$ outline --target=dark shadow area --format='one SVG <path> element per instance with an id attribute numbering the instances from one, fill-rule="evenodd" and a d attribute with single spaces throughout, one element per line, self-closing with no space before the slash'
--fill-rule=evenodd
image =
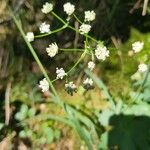
<path id="1" fill-rule="evenodd" d="M 121 115 L 115 115 L 110 118 L 110 120 L 109 125 L 113 127 L 111 131 L 109 132 L 108 141 L 108 147 L 112 150 L 150 150 L 150 118 L 145 116 L 141 116 L 137 117 L 132 115 L 127 116 Z"/>

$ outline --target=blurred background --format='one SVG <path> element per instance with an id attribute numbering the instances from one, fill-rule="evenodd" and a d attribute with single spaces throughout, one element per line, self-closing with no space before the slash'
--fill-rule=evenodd
<path id="1" fill-rule="evenodd" d="M 42 149 L 47 150 L 52 149 L 63 150 L 86 149 L 83 142 L 75 132 L 68 126 L 49 119 L 41 121 L 35 116 L 41 114 L 52 114 L 64 116 L 64 112 L 59 107 L 54 104 L 49 96 L 51 93 L 41 93 L 38 87 L 38 83 L 43 77 L 36 63 L 9 14 L 7 4 L 11 7 L 15 14 L 20 16 L 23 28 L 25 32 L 33 31 L 37 36 L 39 33 L 39 25 L 45 21 L 51 25 L 51 30 L 55 29 L 61 26 L 60 22 L 54 18 L 51 14 L 45 15 L 41 12 L 42 5 L 48 1 L 44 0 L 11 0 L 6 3 L 6 0 L 1 0 L 0 3 L 0 142 L 1 150 L 10 149 L 18 149 L 22 150 L 31 149 L 38 150 Z M 97 66 L 94 73 L 103 80 L 111 92 L 112 96 L 119 99 L 120 97 L 126 103 L 130 103 L 131 98 L 129 93 L 134 89 L 131 77 L 137 70 L 137 65 L 141 62 L 148 62 L 149 58 L 150 38 L 150 8 L 148 4 L 146 15 L 142 17 L 143 5 L 143 0 L 82 0 L 78 1 L 74 0 L 69 1 L 74 4 L 76 8 L 75 14 L 82 20 L 84 20 L 84 10 L 94 10 L 96 13 L 96 19 L 92 24 L 92 30 L 89 34 L 97 39 L 103 41 L 110 49 L 111 57 L 105 62 L 97 62 Z M 55 67 L 63 67 L 67 70 L 75 63 L 80 55 L 80 53 L 72 52 L 60 52 L 54 59 L 50 59 L 47 55 L 45 49 L 50 43 L 55 42 L 62 48 L 78 48 L 83 47 L 83 41 L 82 37 L 67 29 L 47 37 L 36 39 L 32 44 L 40 59 L 46 68 L 49 75 L 52 79 L 55 79 Z M 108 104 L 102 90 L 101 92 L 96 86 L 92 91 L 85 91 L 81 85 L 82 81 L 85 76 L 82 68 L 78 67 L 76 71 L 73 72 L 71 78 L 79 87 L 77 93 L 72 96 L 68 95 L 64 89 L 64 85 L 65 81 L 58 81 L 54 83 L 55 87 L 66 102 L 84 111 L 90 115 L 94 113 L 98 113 L 102 110 L 108 107 Z M 135 41 L 143 41 L 145 44 L 145 48 L 143 52 L 134 57 L 129 55 L 129 51 L 132 49 L 131 44 Z M 67 17 L 63 11 L 63 4 L 67 2 L 66 0 L 57 0 L 55 1 L 51 1 L 55 6 L 54 11 L 63 18 Z M 150 93 L 149 86 L 146 90 L 145 99 L 148 105 L 150 98 Z M 78 29 L 79 24 L 76 20 L 72 19 L 70 23 Z M 29 120 L 22 125 L 20 124 L 23 119 Z M 82 65 L 84 66 L 89 60 L 85 59 Z"/>

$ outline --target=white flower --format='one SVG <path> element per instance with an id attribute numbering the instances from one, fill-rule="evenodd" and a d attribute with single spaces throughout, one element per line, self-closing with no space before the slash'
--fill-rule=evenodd
<path id="1" fill-rule="evenodd" d="M 93 84 L 93 80 L 89 78 L 86 78 L 83 82 L 84 85 L 88 85 L 92 86 Z"/>
<path id="2" fill-rule="evenodd" d="M 41 34 L 42 33 L 46 33 L 50 32 L 50 25 L 45 23 L 45 22 L 41 24 L 39 28 Z"/>
<path id="3" fill-rule="evenodd" d="M 131 78 L 133 80 L 137 80 L 137 81 L 141 79 L 142 77 L 140 72 L 138 71 L 132 75 Z"/>
<path id="4" fill-rule="evenodd" d="M 75 84 L 72 82 L 68 82 L 70 83 L 66 83 L 65 86 L 67 88 L 76 89 L 77 88 Z"/>
<path id="5" fill-rule="evenodd" d="M 26 35 L 27 40 L 30 42 L 34 41 L 34 33 L 32 32 L 28 32 Z"/>
<path id="6" fill-rule="evenodd" d="M 50 57 L 54 57 L 58 52 L 58 47 L 56 43 L 52 43 L 52 45 L 51 43 L 47 49 L 46 47 L 46 50 L 48 54 Z"/>
<path id="7" fill-rule="evenodd" d="M 76 91 L 77 89 L 76 85 L 72 82 L 70 82 L 65 84 L 65 89 L 69 95 L 70 94 L 72 96 L 73 96 L 73 92 L 78 92 Z"/>
<path id="8" fill-rule="evenodd" d="M 57 79 L 63 79 L 63 77 L 67 75 L 64 70 L 63 68 L 58 69 L 60 68 L 56 68 Z"/>
<path id="9" fill-rule="evenodd" d="M 44 13 L 47 14 L 53 10 L 53 4 L 46 2 L 43 6 L 44 7 L 40 10 Z"/>
<path id="10" fill-rule="evenodd" d="M 109 50 L 107 50 L 107 48 L 105 46 L 97 45 L 97 47 L 95 51 L 95 55 L 97 58 L 98 59 L 104 61 L 109 55 Z"/>
<path id="11" fill-rule="evenodd" d="M 85 11 L 85 21 L 93 21 L 95 19 L 96 15 L 94 11 L 93 10 L 91 11 Z"/>
<path id="12" fill-rule="evenodd" d="M 45 92 L 49 90 L 49 84 L 47 80 L 46 79 L 45 77 L 44 79 L 40 81 L 39 86 L 42 90 L 42 92 Z"/>
<path id="13" fill-rule="evenodd" d="M 95 63 L 93 61 L 89 61 L 91 62 L 88 62 L 88 68 L 92 71 L 95 67 Z"/>
<path id="14" fill-rule="evenodd" d="M 139 72 L 142 73 L 146 72 L 148 70 L 148 66 L 146 64 L 142 63 L 143 64 L 139 64 L 138 69 Z"/>
<path id="15" fill-rule="evenodd" d="M 132 48 L 135 53 L 136 53 L 140 52 L 143 48 L 144 47 L 144 43 L 139 41 L 136 41 L 138 42 L 134 42 L 132 45 Z"/>
<path id="16" fill-rule="evenodd" d="M 68 2 L 63 5 L 64 11 L 65 11 L 67 15 L 72 15 L 75 10 L 75 6 L 69 2 Z"/>
<path id="17" fill-rule="evenodd" d="M 79 30 L 81 34 L 85 34 L 89 32 L 91 29 L 91 25 L 87 24 L 84 24 L 84 23 L 80 26 Z"/>

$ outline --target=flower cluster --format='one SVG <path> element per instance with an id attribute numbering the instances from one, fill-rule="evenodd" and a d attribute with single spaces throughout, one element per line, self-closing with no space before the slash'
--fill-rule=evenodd
<path id="1" fill-rule="evenodd" d="M 148 66 L 144 63 L 142 63 L 138 65 L 138 68 L 136 73 L 131 76 L 131 79 L 135 80 L 139 80 L 141 78 L 141 74 L 142 74 L 146 72 L 147 72 L 148 68 Z M 133 43 L 132 44 L 132 49 L 134 53 L 139 53 L 144 47 L 144 42 L 137 41 Z"/>
<path id="2" fill-rule="evenodd" d="M 41 34 L 42 33 L 49 33 L 50 31 L 50 25 L 45 22 L 41 24 L 39 28 Z"/>
<path id="3" fill-rule="evenodd" d="M 138 53 L 139 52 L 143 49 L 144 45 L 144 43 L 139 41 L 136 42 L 135 41 L 132 45 L 132 48 L 134 52 L 134 53 Z"/>
<path id="4" fill-rule="evenodd" d="M 49 90 L 49 84 L 47 80 L 46 79 L 45 77 L 44 79 L 40 81 L 39 86 L 41 88 L 42 92 L 45 92 Z"/>
<path id="5" fill-rule="evenodd" d="M 141 74 L 142 73 L 146 72 L 148 70 L 148 66 L 146 64 L 142 63 L 140 65 L 139 63 L 138 70 Z"/>
<path id="6" fill-rule="evenodd" d="M 96 15 L 94 11 L 93 10 L 91 11 L 85 11 L 85 17 L 84 21 L 86 22 L 87 20 L 89 22 L 95 20 Z"/>
<path id="7" fill-rule="evenodd" d="M 50 3 L 46 2 L 43 6 L 44 7 L 40 10 L 45 14 L 47 14 L 53 10 L 53 5 Z"/>
<path id="8" fill-rule="evenodd" d="M 104 61 L 108 56 L 109 58 L 109 50 L 107 50 L 107 48 L 105 46 L 101 45 L 97 45 L 97 47 L 95 51 L 95 55 L 97 58 L 98 59 Z"/>
<path id="9" fill-rule="evenodd" d="M 72 96 L 74 91 L 75 93 L 77 91 L 77 87 L 76 86 L 73 82 L 70 82 L 65 84 L 65 89 L 69 95 L 70 94 Z"/>
<path id="10" fill-rule="evenodd" d="M 78 30 L 83 36 L 87 36 L 83 34 L 88 34 L 90 31 L 92 26 L 90 24 L 91 21 L 95 20 L 96 16 L 95 12 L 93 10 L 89 10 L 84 12 L 84 20 L 80 26 Z M 98 44 L 94 52 L 97 59 L 104 61 L 109 55 L 109 52 L 105 46 Z M 73 16 L 81 23 L 79 19 L 74 15 L 73 14 L 75 10 L 75 6 L 69 2 L 68 2 L 63 5 L 64 12 L 68 15 L 69 20 Z M 49 45 L 46 49 L 47 54 L 52 58 L 58 53 L 58 46 L 55 41 L 54 43 L 49 44 Z M 39 30 L 41 34 L 44 34 L 41 37 L 48 35 L 49 33 L 53 33 L 50 29 L 50 24 L 44 22 L 39 26 Z M 76 92 L 77 88 L 75 84 L 71 81 L 66 83 L 65 86 L 66 91 L 71 95 L 73 95 L 73 92 Z M 50 3 L 46 2 L 41 9 L 42 13 L 47 14 L 51 12 L 52 12 L 54 7 L 52 3 Z M 56 68 L 56 80 L 59 79 L 63 79 L 66 75 L 68 78 L 67 74 L 63 68 Z M 86 90 L 93 89 L 93 80 L 90 78 L 86 78 L 83 82 L 83 86 Z M 49 85 L 45 77 L 44 79 L 40 81 L 39 86 L 42 90 L 44 92 L 49 90 Z M 95 67 L 93 50 L 90 52 L 92 56 L 92 61 L 89 61 L 87 65 L 88 69 L 92 72 Z M 34 41 L 34 40 L 36 37 L 33 32 L 28 32 L 26 35 L 26 39 L 30 42 Z M 53 14 L 55 12 L 51 13 L 60 20 L 60 18 Z M 86 43 L 87 44 L 85 50 L 88 46 L 90 50 L 90 46 Z M 69 21 L 68 18 L 67 21 Z"/>
<path id="11" fill-rule="evenodd" d="M 51 43 L 47 49 L 46 47 L 46 50 L 48 54 L 50 57 L 54 57 L 58 52 L 58 47 L 56 43 L 52 43 L 52 45 Z"/>
<path id="12" fill-rule="evenodd" d="M 91 29 L 91 25 L 83 23 L 80 27 L 79 30 L 81 34 L 85 34 L 89 33 L 89 32 Z"/>
<path id="13" fill-rule="evenodd" d="M 26 39 L 30 42 L 34 41 L 34 33 L 32 32 L 28 32 L 26 35 Z"/>
<path id="14" fill-rule="evenodd" d="M 58 69 L 60 68 L 56 68 L 57 79 L 63 79 L 63 77 L 67 75 L 64 70 L 63 68 Z"/>
<path id="15" fill-rule="evenodd" d="M 63 5 L 64 11 L 68 16 L 72 15 L 73 14 L 75 10 L 75 6 L 69 2 L 68 2 Z"/>
<path id="16" fill-rule="evenodd" d="M 90 35 L 86 36 L 91 30 L 92 27 L 90 23 L 95 20 L 96 16 L 96 13 L 92 10 L 88 10 L 84 12 L 84 18 L 83 22 L 79 20 L 75 14 L 74 15 L 75 9 L 75 5 L 74 5 L 69 2 L 68 2 L 63 5 L 63 9 L 66 14 L 67 14 L 69 19 L 66 20 L 68 21 L 73 17 L 81 24 L 79 27 L 78 32 L 84 36 L 89 37 L 90 37 Z M 85 49 L 87 48 L 88 54 L 89 52 L 92 56 L 92 60 L 88 62 L 87 67 L 90 71 L 93 71 L 96 65 L 94 59 L 96 58 L 99 60 L 104 61 L 109 57 L 110 53 L 110 52 L 107 48 L 107 47 L 97 41 L 97 45 L 95 49 L 89 45 L 90 41 L 85 44 Z M 58 51 L 58 49 L 62 50 L 63 49 L 59 48 L 55 41 L 54 43 L 49 44 L 49 45 L 46 49 L 47 54 L 52 58 L 57 55 Z M 137 71 L 132 77 L 133 79 L 137 79 L 141 77 L 144 73 L 148 71 L 148 67 L 149 66 L 144 63 L 142 63 L 138 65 L 138 67 Z M 139 53 L 144 47 L 144 42 L 140 41 L 135 41 L 137 42 L 132 43 L 132 51 L 131 49 L 129 55 L 133 56 L 134 53 Z M 73 93 L 77 91 L 77 87 L 72 80 L 71 82 L 68 81 L 65 85 L 65 90 L 66 90 L 68 94 L 73 95 Z M 68 70 L 67 74 L 63 68 L 56 68 L 56 80 L 58 79 L 62 79 L 66 76 L 67 81 L 68 79 Z M 93 80 L 90 78 L 86 77 L 84 81 L 83 82 L 83 87 L 87 90 L 93 89 L 94 88 L 93 84 Z M 50 25 L 45 22 L 44 22 L 40 25 L 39 29 L 41 34 L 47 33 L 51 33 L 50 26 Z M 43 6 L 41 10 L 44 14 L 47 14 L 53 11 L 53 4 L 51 3 L 46 2 Z M 40 85 L 39 86 L 42 90 L 44 92 L 48 90 L 49 90 L 49 85 L 46 79 L 44 77 L 44 79 L 40 81 Z M 28 32 L 26 35 L 26 39 L 30 42 L 34 41 L 35 37 L 33 32 Z M 75 31 L 77 30 L 73 27 Z M 54 13 L 55 12 L 51 13 L 54 14 Z M 60 19 L 59 16 L 58 19 Z M 68 23 L 67 21 L 66 24 Z M 71 29 L 71 24 L 70 27 Z M 87 39 L 88 40 L 91 38 Z"/>
<path id="17" fill-rule="evenodd" d="M 85 11 L 85 16 L 84 20 L 85 22 L 89 22 L 94 20 L 96 15 L 94 11 L 93 10 L 91 11 Z M 84 23 L 80 26 L 79 30 L 81 34 L 85 34 L 89 33 L 89 32 L 91 29 L 91 25 L 86 23 Z"/>
<path id="18" fill-rule="evenodd" d="M 92 71 L 95 67 L 95 63 L 93 61 L 89 61 L 91 62 L 88 62 L 88 68 Z"/>
<path id="19" fill-rule="evenodd" d="M 84 87 L 86 90 L 90 90 L 94 88 L 93 84 L 93 80 L 89 78 L 86 78 L 83 82 Z"/>

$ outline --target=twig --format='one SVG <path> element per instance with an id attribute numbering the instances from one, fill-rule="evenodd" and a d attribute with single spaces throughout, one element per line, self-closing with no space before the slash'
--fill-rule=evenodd
<path id="1" fill-rule="evenodd" d="M 143 11 L 142 12 L 142 16 L 145 16 L 146 14 L 148 3 L 149 0 L 144 0 Z"/>
<path id="2" fill-rule="evenodd" d="M 74 47 L 76 48 L 78 45 L 79 35 L 80 34 L 76 32 L 74 42 Z M 75 24 L 75 28 L 78 29 L 79 28 L 79 24 L 76 20 Z"/>
<path id="3" fill-rule="evenodd" d="M 11 81 L 9 81 L 6 88 L 5 97 L 5 124 L 8 125 L 9 124 L 10 116 L 10 102 L 9 101 L 10 97 L 11 85 Z"/>
<path id="4" fill-rule="evenodd" d="M 135 10 L 139 8 L 140 6 L 141 0 L 137 0 L 137 1 L 132 8 L 132 10 L 131 8 L 129 12 L 132 14 L 134 11 Z"/>
<path id="5" fill-rule="evenodd" d="M 8 134 L 7 138 L 6 136 L 1 142 L 0 140 L 0 150 L 6 150 L 10 149 L 10 142 L 12 139 L 12 137 L 13 139 L 16 134 L 14 131 L 12 133 Z"/>

